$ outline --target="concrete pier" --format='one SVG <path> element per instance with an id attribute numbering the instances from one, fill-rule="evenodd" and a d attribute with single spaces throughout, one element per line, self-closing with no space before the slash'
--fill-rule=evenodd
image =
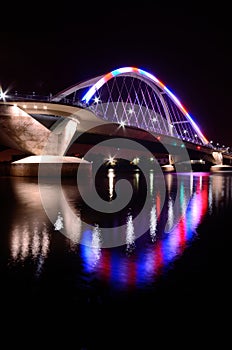
<path id="1" fill-rule="evenodd" d="M 221 172 L 219 173 L 226 172 L 232 172 L 232 166 L 230 165 L 225 165 L 219 164 L 221 165 L 215 165 L 211 166 L 210 171 L 214 173 L 218 173 Z"/>
<path id="2" fill-rule="evenodd" d="M 161 167 L 164 173 L 165 171 L 165 173 L 168 172 L 174 172 L 175 171 L 175 167 L 173 165 L 169 164 L 165 165 L 162 165 Z"/>
<path id="3" fill-rule="evenodd" d="M 55 177 L 59 176 L 66 177 L 77 177 L 77 171 L 81 171 L 84 179 L 90 177 L 92 172 L 92 164 L 86 160 L 74 157 L 64 156 L 31 156 L 15 161 L 10 164 L 10 176 L 36 177 L 38 176 Z"/>

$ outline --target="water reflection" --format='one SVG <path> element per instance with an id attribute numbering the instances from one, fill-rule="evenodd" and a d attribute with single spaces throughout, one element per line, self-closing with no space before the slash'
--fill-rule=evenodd
<path id="1" fill-rule="evenodd" d="M 114 180 L 115 174 L 113 169 L 109 169 L 108 171 L 109 185 L 109 195 L 110 201 L 113 197 L 114 191 Z"/>
<path id="2" fill-rule="evenodd" d="M 153 243 L 156 239 L 157 227 L 157 221 L 156 206 L 154 203 L 152 207 L 151 206 L 150 217 L 150 233 L 152 241 Z"/>
<path id="3" fill-rule="evenodd" d="M 12 230 L 11 243 L 11 261 L 15 263 L 18 262 L 22 262 L 29 258 L 33 260 L 36 266 L 36 270 L 35 274 L 38 276 L 41 273 L 43 265 L 48 255 L 49 251 L 50 241 L 48 229 L 46 225 L 42 228 L 36 223 L 31 227 L 28 222 L 23 225 L 17 225 L 13 226 Z"/>
<path id="4" fill-rule="evenodd" d="M 63 220 L 64 222 L 64 218 L 62 217 L 60 212 L 58 212 L 58 215 L 56 220 L 54 224 L 55 231 L 56 230 L 60 231 L 63 227 L 64 229 Z"/>
<path id="5" fill-rule="evenodd" d="M 196 234 L 197 227 L 203 218 L 207 211 L 208 205 L 208 174 L 198 174 L 193 177 L 192 190 L 193 195 L 186 209 L 186 200 L 184 188 L 184 183 L 188 183 L 188 179 L 182 178 L 179 202 L 182 206 L 181 211 L 182 214 L 178 223 L 171 232 L 157 232 L 157 219 L 156 206 L 152 204 L 150 215 L 150 235 L 152 238 L 152 244 L 148 241 L 143 240 L 142 244 L 136 244 L 135 254 L 127 260 L 125 256 L 113 254 L 113 258 L 111 261 L 111 280 L 117 288 L 122 288 L 134 286 L 141 287 L 154 282 L 158 275 L 164 272 L 176 258 L 182 254 L 185 248 L 189 245 Z M 168 202 L 168 220 L 173 221 L 172 201 L 169 197 Z M 133 233 L 133 227 L 130 215 L 128 218 L 128 237 L 132 237 Z M 157 193 L 156 203 L 159 203 L 159 193 Z M 156 231 L 159 237 L 155 241 Z M 103 259 L 106 250 L 101 253 Z M 120 271 L 115 272 L 120 265 Z M 134 243 L 133 238 L 129 241 Z M 109 253 L 107 250 L 107 255 L 109 258 Z M 185 213 L 182 209 L 185 208 Z"/>
<path id="6" fill-rule="evenodd" d="M 92 243 L 91 247 L 94 253 L 95 257 L 95 262 L 96 262 L 100 259 L 101 253 L 101 245 L 102 241 L 101 236 L 101 232 L 98 224 L 96 224 L 93 229 L 92 234 Z"/>
<path id="7" fill-rule="evenodd" d="M 135 248 L 135 237 L 134 228 L 133 219 L 132 215 L 128 215 L 126 226 L 126 249 L 128 253 L 131 253 Z"/>
<path id="8" fill-rule="evenodd" d="M 230 204 L 232 195 L 232 179 L 231 181 L 232 176 L 223 176 L 218 174 L 214 174 L 215 176 L 211 175 L 209 179 L 209 186 L 210 190 L 209 199 L 209 204 L 210 212 L 218 212 L 223 209 L 223 207 L 227 206 Z"/>
<path id="9" fill-rule="evenodd" d="M 85 263 L 84 266 L 84 271 L 89 273 L 95 271 L 96 268 L 99 268 L 98 263 L 102 255 L 102 247 L 101 249 L 102 242 L 101 231 L 98 224 L 95 224 L 92 230 L 87 230 L 83 233 L 82 240 L 81 251 L 82 257 Z"/>
<path id="10" fill-rule="evenodd" d="M 16 178 L 14 179 L 4 179 L 3 186 L 6 186 L 8 192 L 12 191 L 13 197 L 13 208 L 11 202 L 4 208 L 6 212 L 5 220 L 9 222 L 10 230 L 10 238 L 9 242 L 10 254 L 9 261 L 16 266 L 16 265 L 20 265 L 24 267 L 26 263 L 33 263 L 35 276 L 39 276 L 42 271 L 44 263 L 49 255 L 50 247 L 50 237 L 49 224 L 40 201 L 38 186 L 35 180 L 31 179 L 26 179 Z"/>
<path id="11" fill-rule="evenodd" d="M 102 232 L 97 217 L 88 217 L 92 224 L 92 229 L 86 227 L 83 218 L 88 216 L 88 210 L 83 206 L 74 184 L 67 182 L 63 186 L 68 202 L 72 208 L 75 218 L 75 222 L 66 213 L 65 208 L 56 198 L 50 197 L 50 205 L 54 207 L 55 225 L 50 223 L 42 206 L 36 181 L 24 178 L 4 179 L 1 183 L 1 193 L 4 193 L 4 181 L 8 182 L 6 188 L 11 190 L 14 195 L 14 209 L 12 213 L 12 205 L 6 202 L 6 216 L 5 229 L 10 238 L 9 242 L 10 254 L 7 260 L 21 268 L 21 273 L 31 273 L 37 276 L 43 274 L 44 264 L 57 264 L 58 258 L 50 263 L 48 257 L 58 249 L 56 244 L 51 245 L 51 241 L 63 240 L 62 251 L 66 253 L 66 258 L 72 253 L 79 257 L 81 263 L 72 267 L 80 277 L 85 273 L 85 277 L 82 281 L 82 286 L 85 285 L 87 276 L 103 281 L 117 288 L 127 288 L 144 287 L 153 283 L 160 274 L 164 273 L 191 243 L 197 234 L 197 229 L 207 212 L 212 215 L 221 211 L 232 203 L 232 176 L 223 174 L 194 173 L 181 175 L 178 185 L 180 190 L 177 198 L 177 179 L 175 174 L 167 174 L 165 179 L 167 188 L 165 206 L 161 208 L 161 194 L 159 190 L 159 179 L 151 173 L 149 179 L 148 194 L 150 198 L 150 207 L 143 212 L 142 221 L 148 221 L 148 231 L 136 240 L 135 238 L 134 215 L 133 209 L 129 209 L 126 218 L 126 247 L 102 248 Z M 109 193 L 108 200 L 113 198 L 115 175 L 113 171 L 106 174 L 105 186 Z M 133 179 L 135 187 L 144 185 L 139 174 L 135 173 Z M 70 230 L 70 239 L 65 237 L 58 231 L 65 225 Z M 49 190 L 54 184 L 48 182 L 46 189 L 50 194 L 55 192 Z M 27 270 L 27 263 L 33 262 L 34 270 Z M 140 195 L 134 199 L 139 203 Z M 117 234 L 117 226 L 114 233 Z M 191 194 L 189 202 L 189 193 Z"/>

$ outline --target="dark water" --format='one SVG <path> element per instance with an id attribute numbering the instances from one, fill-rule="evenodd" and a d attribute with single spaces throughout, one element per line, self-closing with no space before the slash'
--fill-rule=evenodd
<path id="1" fill-rule="evenodd" d="M 227 327 L 231 324 L 225 320 L 231 313 L 232 232 L 231 228 L 232 202 L 232 174 L 193 173 L 189 174 L 167 174 L 161 177 L 149 172 L 148 183 L 138 171 L 132 174 L 118 174 L 111 171 L 100 175 L 96 183 L 97 191 L 101 198 L 109 202 L 116 198 L 115 184 L 119 178 L 126 178 L 133 188 L 133 196 L 127 205 L 116 213 L 105 214 L 87 206 L 81 197 L 80 191 L 73 180 L 65 180 L 61 183 L 66 203 L 57 200 L 57 184 L 52 181 L 44 181 L 39 188 L 37 179 L 2 177 L 0 183 L 1 205 L 0 267 L 1 275 L 1 308 L 3 324 L 2 335 L 8 330 L 17 336 L 18 346 L 25 343 L 30 333 L 36 344 L 58 343 L 61 338 L 67 343 L 72 342 L 79 349 L 113 349 L 155 348 L 156 341 L 169 342 L 184 347 L 183 334 L 193 341 L 203 334 L 206 342 L 212 340 L 219 335 L 219 328 L 224 330 L 220 335 L 221 342 L 226 339 Z M 40 188 L 47 194 L 46 205 L 54 219 L 50 218 L 41 201 Z M 86 180 L 81 186 L 82 193 L 91 194 L 93 184 Z M 117 194 L 122 196 L 128 184 L 124 183 Z M 9 345 L 16 338 L 8 338 Z M 118 245 L 118 236 L 123 240 Z M 149 347 L 151 338 L 154 346 Z"/>

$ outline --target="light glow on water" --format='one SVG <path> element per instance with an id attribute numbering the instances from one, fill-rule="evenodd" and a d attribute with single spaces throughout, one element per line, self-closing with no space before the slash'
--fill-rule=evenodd
<path id="1" fill-rule="evenodd" d="M 154 242 L 156 238 L 157 228 L 157 221 L 156 208 L 155 204 L 154 204 L 151 209 L 150 216 L 150 233 L 152 240 L 152 242 Z"/>
<path id="2" fill-rule="evenodd" d="M 109 195 L 110 201 L 113 197 L 114 189 L 114 182 L 115 174 L 113 169 L 109 169 L 108 173 L 109 183 Z"/>
<path id="3" fill-rule="evenodd" d="M 133 208 L 124 214 L 126 225 L 125 235 L 126 239 L 126 245 L 116 248 L 102 248 L 101 223 L 93 222 L 92 229 L 86 229 L 83 214 L 87 215 L 84 207 L 76 208 L 73 203 L 80 205 L 79 199 L 74 200 L 74 187 L 67 185 L 66 190 L 70 195 L 70 201 L 76 216 L 75 222 L 79 222 L 77 229 L 73 234 L 74 240 L 64 236 L 48 220 L 42 209 L 36 189 L 37 183 L 28 183 L 26 179 L 17 179 L 13 181 L 16 204 L 13 214 L 9 206 L 10 217 L 9 234 L 9 250 L 10 254 L 7 264 L 16 267 L 19 275 L 24 273 L 33 274 L 37 277 L 43 275 L 45 266 L 51 264 L 49 257 L 52 256 L 58 270 L 61 263 L 65 263 L 64 257 L 73 254 L 78 259 L 78 263 L 72 267 L 78 275 L 84 275 L 83 285 L 89 279 L 103 282 L 116 289 L 122 289 L 145 288 L 156 281 L 157 277 L 162 274 L 172 266 L 176 259 L 180 259 L 183 253 L 197 236 L 197 229 L 210 208 L 209 215 L 221 211 L 223 206 L 232 202 L 232 179 L 228 176 L 216 175 L 212 176 L 206 173 L 194 173 L 190 175 L 185 174 L 181 175 L 179 197 L 175 198 L 176 194 L 175 189 L 176 184 L 175 175 L 168 174 L 167 181 L 167 201 L 165 207 L 161 208 L 161 194 L 156 176 L 148 181 L 153 182 L 153 189 L 148 187 L 148 194 L 150 198 L 150 206 L 144 212 L 142 220 L 147 220 L 149 229 L 141 238 L 135 240 L 135 229 L 133 219 Z M 66 229 L 73 226 L 61 204 L 59 202 L 56 207 L 57 219 L 59 215 L 65 220 L 55 221 L 57 225 L 66 225 Z M 175 226 L 168 232 L 163 231 L 163 226 L 164 217 L 171 228 L 175 219 L 180 213 L 181 215 Z M 106 175 L 105 188 L 108 200 L 109 179 Z M 55 250 L 59 248 L 64 256 L 57 258 Z M 186 200 L 188 191 L 191 195 L 190 202 Z M 139 179 L 139 188 L 143 184 Z M 99 219 L 95 213 L 94 220 Z M 115 228 L 115 235 L 118 233 L 117 228 Z M 51 199 L 51 206 L 55 203 Z M 8 180 L 2 178 L 2 182 Z M 140 195 L 138 193 L 137 202 Z"/>
<path id="4" fill-rule="evenodd" d="M 133 239 L 133 234 L 134 230 L 133 226 L 132 217 L 128 215 L 127 224 L 127 249 L 132 244 L 134 253 L 126 259 L 119 255 L 113 254 L 114 257 L 111 261 L 111 280 L 116 288 L 124 288 L 128 286 L 136 285 L 141 287 L 150 282 L 155 280 L 158 275 L 164 272 L 173 261 L 180 256 L 194 238 L 196 234 L 196 229 L 203 218 L 207 211 L 208 187 L 203 184 L 203 176 L 197 175 L 189 182 L 195 187 L 191 189 L 193 195 L 188 206 L 185 199 L 185 186 L 183 182 L 181 187 L 179 203 L 186 210 L 185 215 L 181 215 L 180 219 L 176 226 L 169 232 L 161 237 L 157 236 L 157 240 L 153 240 L 153 244 L 146 246 L 146 250 L 140 249 L 136 252 L 137 246 Z M 157 229 L 157 214 L 156 205 L 151 205 L 150 220 L 150 234 L 153 239 Z M 173 207 L 172 200 L 169 198 L 167 212 L 169 221 L 173 222 Z M 155 201 L 159 208 L 160 198 L 160 194 L 157 192 Z M 102 250 L 102 256 L 103 258 L 106 250 Z M 204 176 L 208 180 L 208 174 Z M 179 210 L 183 214 L 183 209 Z M 110 251 L 106 251 L 110 254 Z M 118 270 L 120 266 L 120 272 Z"/>
<path id="5" fill-rule="evenodd" d="M 63 227 L 64 229 L 64 225 L 63 223 L 64 219 L 61 214 L 62 213 L 58 212 L 58 215 L 56 220 L 54 224 L 54 229 L 58 231 L 60 231 Z"/>
<path id="6" fill-rule="evenodd" d="M 49 233 L 46 225 L 40 226 L 39 222 L 34 222 L 32 226 L 25 224 L 24 226 L 20 226 L 16 225 L 12 231 L 11 244 L 11 256 L 14 263 L 20 262 L 22 263 L 28 259 L 33 261 L 35 264 L 35 275 L 38 277 L 42 271 L 43 265 L 49 253 L 50 246 L 50 242 Z"/>
<path id="7" fill-rule="evenodd" d="M 135 249 L 135 237 L 133 221 L 132 215 L 129 215 L 127 219 L 126 230 L 126 248 L 129 253 Z"/>

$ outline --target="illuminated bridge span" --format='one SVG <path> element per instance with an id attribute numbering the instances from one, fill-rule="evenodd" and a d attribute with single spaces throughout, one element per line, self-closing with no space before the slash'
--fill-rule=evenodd
<path id="1" fill-rule="evenodd" d="M 64 102 L 68 100 L 75 104 L 80 105 L 90 110 L 97 116 L 105 120 L 123 125 L 131 126 L 143 129 L 147 131 L 174 137 L 201 145 L 205 145 L 210 144 L 198 126 L 175 95 L 159 80 L 153 75 L 141 69 L 130 67 L 125 67 L 113 71 L 109 73 L 84 82 L 73 86 L 59 93 L 52 98 L 52 102 Z"/>
<path id="2" fill-rule="evenodd" d="M 199 127 L 176 96 L 158 79 L 153 75 L 141 69 L 133 67 L 124 67 L 75 85 L 64 90 L 53 96 L 42 97 L 34 94 L 26 96 L 4 94 L 0 89 L 0 147 L 6 147 L 23 152 L 29 155 L 39 156 L 43 153 L 51 134 L 53 142 L 50 149 L 45 151 L 47 155 L 62 156 L 66 155 L 72 140 L 81 133 L 88 135 L 84 143 L 92 144 L 96 143 L 98 135 L 103 138 L 107 136 L 126 137 L 142 140 L 146 142 L 152 142 L 156 139 L 152 152 L 162 154 L 167 151 L 158 142 L 163 136 L 171 147 L 169 151 L 169 161 L 181 162 L 177 147 L 187 148 L 191 162 L 204 160 L 210 164 L 222 165 L 223 161 L 231 166 L 232 156 L 228 148 L 221 148 L 213 146 L 203 134 Z M 51 128 L 57 120 L 63 125 L 55 130 Z M 76 143 L 80 150 L 80 138 Z M 102 126 L 101 132 L 98 127 Z"/>

